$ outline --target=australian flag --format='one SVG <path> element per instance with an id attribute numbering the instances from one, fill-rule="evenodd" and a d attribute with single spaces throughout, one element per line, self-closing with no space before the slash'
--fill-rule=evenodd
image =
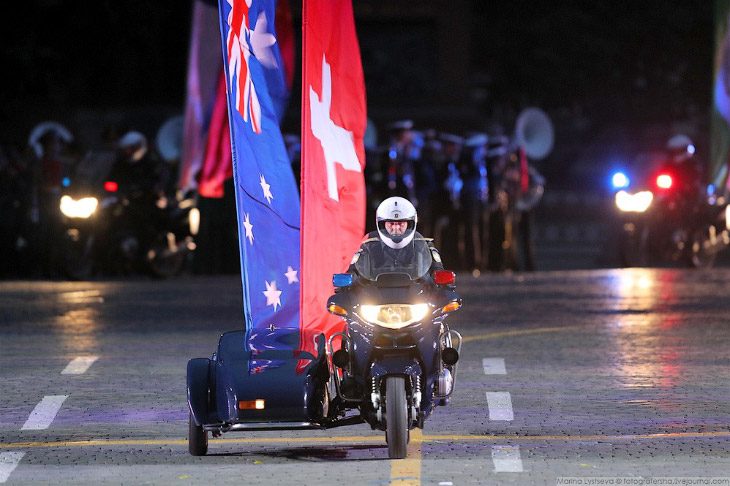
<path id="1" fill-rule="evenodd" d="M 299 325 L 300 204 L 298 191 L 279 125 L 282 106 L 280 95 L 287 92 L 275 27 L 276 0 L 219 0 L 219 11 L 231 138 L 233 171 L 236 195 L 245 325 L 250 335 L 257 330 L 297 329 Z"/>

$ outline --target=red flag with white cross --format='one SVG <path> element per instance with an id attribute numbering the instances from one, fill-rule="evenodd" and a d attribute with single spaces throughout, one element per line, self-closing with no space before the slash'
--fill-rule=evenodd
<path id="1" fill-rule="evenodd" d="M 333 293 L 332 274 L 346 271 L 353 255 L 358 248 L 364 234 L 366 197 L 364 180 L 365 154 L 363 140 L 366 127 L 366 107 L 364 78 L 351 0 L 303 0 L 303 34 L 302 114 L 301 235 L 301 305 L 302 329 L 319 330 L 329 336 L 342 328 L 342 321 L 326 312 L 327 299 Z"/>

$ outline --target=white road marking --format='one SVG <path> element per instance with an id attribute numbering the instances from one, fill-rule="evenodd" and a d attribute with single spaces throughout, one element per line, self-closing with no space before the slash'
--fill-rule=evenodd
<path id="1" fill-rule="evenodd" d="M 523 468 L 519 450 L 519 446 L 492 446 L 492 456 L 495 472 L 523 472 Z"/>
<path id="2" fill-rule="evenodd" d="M 437 484 L 440 486 L 453 486 L 453 482 L 449 481 L 444 481 Z"/>
<path id="3" fill-rule="evenodd" d="M 483 364 L 484 372 L 486 375 L 495 374 L 506 374 L 505 362 L 503 358 L 485 358 L 482 360 Z"/>
<path id="4" fill-rule="evenodd" d="M 16 468 L 23 456 L 24 456 L 25 452 L 15 451 L 10 452 L 4 452 L 0 453 L 0 483 L 5 483 L 8 479 L 13 470 Z"/>
<path id="5" fill-rule="evenodd" d="M 78 357 L 72 360 L 60 374 L 82 374 L 86 372 L 89 368 L 98 358 L 97 356 L 88 356 L 84 357 Z"/>
<path id="6" fill-rule="evenodd" d="M 63 403 L 68 397 L 68 395 L 52 395 L 50 396 L 46 396 L 39 402 L 31 413 L 28 419 L 22 427 L 21 430 L 38 430 L 47 429 L 53 421 Z"/>
<path id="7" fill-rule="evenodd" d="M 491 420 L 512 421 L 514 417 L 512 406 L 511 397 L 509 392 L 486 392 L 486 396 L 488 404 L 489 414 L 489 419 Z"/>

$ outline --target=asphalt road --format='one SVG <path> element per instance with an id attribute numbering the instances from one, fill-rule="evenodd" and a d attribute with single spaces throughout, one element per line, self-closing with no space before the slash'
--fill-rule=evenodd
<path id="1" fill-rule="evenodd" d="M 242 326 L 240 284 L 237 277 L 187 278 L 159 282 L 144 279 L 88 282 L 0 282 L 0 481 L 9 484 L 360 484 L 371 485 L 396 484 L 683 484 L 679 478 L 717 478 L 688 484 L 730 484 L 730 268 L 707 271 L 642 269 L 539 272 L 532 274 L 458 276 L 457 283 L 466 304 L 453 320 L 466 339 L 453 398 L 449 406 L 435 410 L 422 433 L 412 435 L 408 460 L 389 461 L 383 435 L 364 425 L 321 431 L 232 433 L 211 441 L 208 457 L 191 457 L 187 451 L 186 361 L 211 355 L 221 332 Z M 648 482 L 661 477 L 681 482 Z"/>

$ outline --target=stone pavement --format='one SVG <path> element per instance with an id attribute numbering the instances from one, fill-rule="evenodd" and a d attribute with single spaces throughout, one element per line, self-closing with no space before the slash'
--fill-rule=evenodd
<path id="1" fill-rule="evenodd" d="M 531 274 L 457 276 L 457 283 L 466 305 L 452 320 L 466 340 L 451 404 L 435 411 L 422 434 L 413 434 L 408 460 L 389 461 L 383 435 L 364 425 L 323 431 L 232 433 L 211 441 L 209 456 L 192 458 L 187 452 L 186 361 L 193 357 L 210 356 L 221 332 L 241 326 L 240 283 L 236 277 L 183 278 L 166 281 L 140 279 L 87 282 L 0 282 L 0 481 L 9 484 L 342 484 L 567 484 L 565 478 L 604 479 L 663 477 L 730 477 L 730 334 L 728 330 L 730 270 L 721 268 L 708 271 L 640 269 L 539 272 Z"/>

